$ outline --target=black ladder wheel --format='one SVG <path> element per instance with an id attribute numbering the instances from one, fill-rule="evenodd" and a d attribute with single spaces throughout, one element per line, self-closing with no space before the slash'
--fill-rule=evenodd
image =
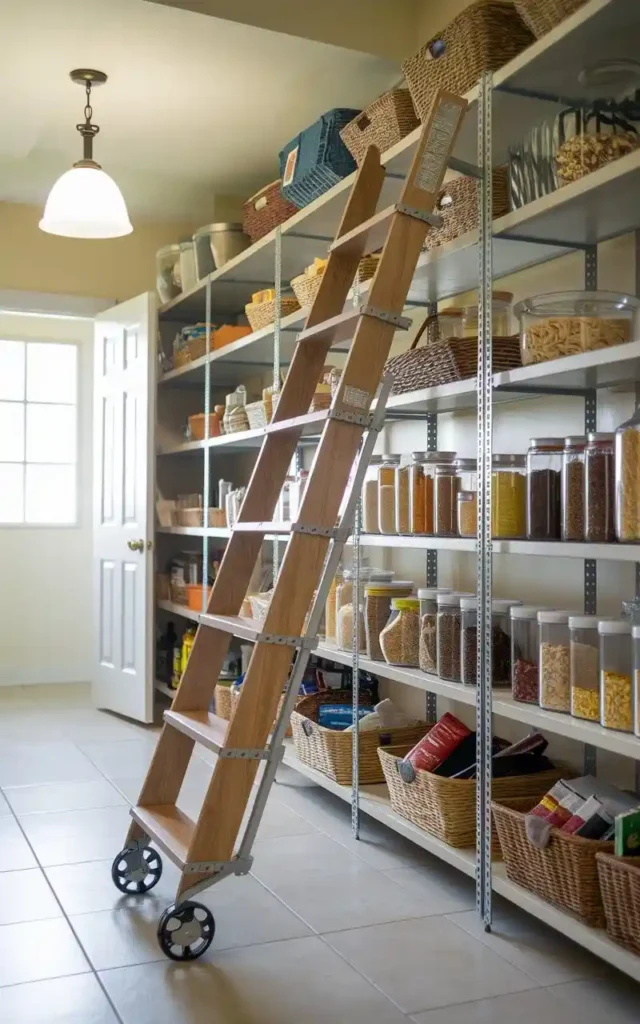
<path id="1" fill-rule="evenodd" d="M 164 953 L 171 959 L 181 961 L 193 960 L 201 956 L 209 948 L 215 933 L 215 921 L 209 909 L 204 905 L 191 901 L 186 901 L 169 907 L 162 915 L 159 922 L 157 932 L 159 944 Z"/>
<path id="2" fill-rule="evenodd" d="M 140 850 L 125 848 L 117 855 L 113 862 L 111 871 L 113 883 L 123 894 L 132 895 L 146 893 L 156 885 L 162 874 L 162 862 L 158 853 L 148 846 Z"/>

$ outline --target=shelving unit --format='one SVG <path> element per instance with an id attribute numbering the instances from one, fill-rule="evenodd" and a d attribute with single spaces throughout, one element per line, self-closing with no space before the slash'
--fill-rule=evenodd
<path id="1" fill-rule="evenodd" d="M 355 834 L 361 810 L 477 880 L 478 911 L 490 927 L 492 892 L 496 892 L 552 926 L 614 966 L 640 981 L 640 959 L 613 944 L 603 932 L 586 927 L 507 880 L 502 864 L 490 863 L 490 742 L 493 715 L 584 744 L 586 764 L 594 765 L 598 749 L 640 762 L 640 739 L 515 701 L 507 692 L 490 687 L 490 599 L 492 584 L 492 556 L 529 556 L 585 562 L 585 611 L 596 612 L 597 561 L 640 564 L 640 545 L 598 545 L 491 540 L 488 497 L 491 465 L 491 422 L 493 407 L 560 393 L 585 402 L 585 429 L 594 430 L 598 390 L 640 383 L 640 337 L 628 344 L 491 375 L 491 288 L 494 280 L 576 251 L 585 252 L 585 286 L 597 286 L 597 243 L 640 229 L 640 150 L 492 222 L 489 189 L 481 186 L 480 228 L 420 256 L 406 309 L 419 308 L 477 287 L 480 257 L 479 377 L 394 397 L 387 403 L 387 419 L 423 422 L 430 447 L 436 447 L 437 414 L 478 409 L 480 537 L 476 538 L 362 535 L 357 528 L 349 542 L 357 563 L 363 547 L 427 551 L 428 583 L 437 583 L 437 551 L 476 553 L 478 569 L 479 688 L 469 688 L 414 670 L 392 667 L 322 644 L 316 654 L 352 667 L 356 680 L 359 668 L 424 692 L 430 714 L 438 697 L 476 708 L 481 782 L 478 786 L 479 851 L 452 849 L 391 811 L 386 786 L 343 787 L 297 761 L 291 742 L 286 744 L 285 763 L 351 805 Z M 549 114 L 584 99 L 577 72 L 595 61 L 627 54 L 630 40 L 640 40 L 640 6 L 636 0 L 587 0 L 584 7 L 467 95 L 470 105 L 451 167 L 453 174 L 472 168 L 489 181 L 492 165 L 504 161 L 508 145 Z M 346 179 L 194 288 L 160 309 L 160 320 L 170 325 L 212 320 L 222 314 L 238 315 L 258 285 L 283 287 L 316 256 L 325 254 L 353 180 Z M 158 379 L 159 392 L 192 387 L 204 394 L 204 412 L 210 410 L 212 388 L 235 386 L 249 373 L 272 368 L 275 382 L 289 363 L 307 313 L 305 309 Z M 263 429 L 196 442 L 168 445 L 157 453 L 162 470 L 201 456 L 205 496 L 216 457 L 257 452 L 265 433 Z M 394 202 L 418 138 L 417 130 L 383 155 L 387 173 L 379 210 Z M 205 563 L 210 539 L 224 541 L 230 534 L 225 528 L 159 528 L 158 534 L 202 538 Z M 321 432 L 327 415 L 319 413 L 305 425 L 305 441 L 311 445 Z M 169 602 L 158 602 L 159 610 L 197 622 L 200 615 Z M 346 302 L 365 301 L 370 282 Z M 349 343 L 340 341 L 332 351 L 340 351 Z"/>

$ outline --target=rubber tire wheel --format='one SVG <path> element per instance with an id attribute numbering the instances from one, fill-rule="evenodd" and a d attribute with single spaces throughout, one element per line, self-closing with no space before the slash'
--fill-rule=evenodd
<path id="1" fill-rule="evenodd" d="M 166 909 L 159 920 L 157 932 L 159 945 L 168 958 L 178 961 L 187 961 L 197 959 L 208 949 L 215 935 L 215 921 L 211 912 L 206 906 L 191 900 L 178 904 L 174 904 Z M 192 942 L 176 943 L 172 937 L 183 928 L 188 929 L 184 938 L 190 938 L 190 934 L 197 931 L 199 925 L 200 936 L 195 936 Z"/>
<path id="2" fill-rule="evenodd" d="M 112 880 L 117 889 L 125 895 L 134 895 L 143 894 L 151 890 L 157 883 L 162 875 L 163 865 L 160 856 L 155 850 L 148 847 L 141 851 L 142 858 L 148 868 L 147 875 L 142 879 L 133 880 L 127 878 L 126 869 L 122 864 L 134 851 L 125 848 L 117 855 L 112 864 L 111 873 Z M 151 875 L 150 881 L 146 879 Z"/>

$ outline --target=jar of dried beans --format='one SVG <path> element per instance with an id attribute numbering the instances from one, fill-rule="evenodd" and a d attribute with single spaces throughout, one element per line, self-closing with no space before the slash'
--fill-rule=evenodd
<path id="1" fill-rule="evenodd" d="M 513 454 L 497 454 L 492 457 L 492 489 L 491 514 L 492 536 L 496 538 L 521 538 L 525 536 L 526 524 L 526 461 L 525 456 Z"/>
<path id="2" fill-rule="evenodd" d="M 362 525 L 364 533 L 379 533 L 378 505 L 379 469 L 382 462 L 382 456 L 373 456 L 368 465 L 363 486 L 362 499 Z"/>
<path id="3" fill-rule="evenodd" d="M 491 618 L 492 644 L 492 663 L 491 674 L 492 686 L 509 686 L 511 681 L 510 625 L 509 612 L 512 605 L 520 605 L 517 601 L 497 599 L 492 601 Z M 460 599 L 461 619 L 461 682 L 466 685 L 475 685 L 477 681 L 477 597 L 464 597 Z"/>
<path id="4" fill-rule="evenodd" d="M 379 531 L 384 534 L 396 534 L 396 478 L 401 459 L 400 455 L 384 455 L 378 470 L 378 519 Z"/>
<path id="5" fill-rule="evenodd" d="M 539 703 L 539 669 L 538 608 L 534 606 L 514 606 L 510 608 L 511 631 L 511 678 L 512 696 L 516 701 L 534 704 Z"/>
<path id="6" fill-rule="evenodd" d="M 598 629 L 600 644 L 600 722 L 604 727 L 627 732 L 634 732 L 634 688 L 632 678 L 632 662 L 631 623 L 627 620 L 599 621 Z"/>
<path id="7" fill-rule="evenodd" d="M 441 593 L 437 595 L 437 672 L 442 679 L 461 683 L 461 667 L 460 660 L 461 638 L 461 616 L 460 601 L 462 597 L 473 597 L 470 593 L 453 592 L 446 594 Z"/>
<path id="8" fill-rule="evenodd" d="M 450 594 L 452 590 L 444 588 L 421 588 L 417 592 L 420 603 L 419 667 L 424 672 L 434 674 L 437 670 L 437 599 L 440 594 Z"/>
<path id="9" fill-rule="evenodd" d="M 531 438 L 527 456 L 527 482 L 526 535 L 529 540 L 558 540 L 561 535 L 561 475 L 563 439 L 550 437 Z"/>
<path id="10" fill-rule="evenodd" d="M 568 713 L 570 709 L 570 650 L 569 643 L 568 612 L 556 610 L 540 610 L 538 614 L 539 636 L 539 652 L 540 706 L 548 710 Z"/>
<path id="11" fill-rule="evenodd" d="M 417 598 L 394 598 L 391 603 L 392 610 L 390 619 L 380 634 L 380 646 L 387 664 L 409 667 L 419 667 L 419 602 Z"/>
<path id="12" fill-rule="evenodd" d="M 598 631 L 598 616 L 571 616 L 568 621 L 570 641 L 570 670 L 571 714 L 576 717 L 597 723 L 600 718 L 599 638 Z"/>
<path id="13" fill-rule="evenodd" d="M 607 543 L 615 540 L 615 518 L 614 514 L 615 498 L 614 433 L 589 433 L 587 437 L 587 444 L 585 450 L 585 540 L 589 543 Z"/>
<path id="14" fill-rule="evenodd" d="M 640 625 L 633 625 L 632 630 L 633 660 L 634 682 L 634 731 L 635 735 L 640 737 Z"/>
<path id="15" fill-rule="evenodd" d="M 616 534 L 619 541 L 626 542 L 636 542 L 640 540 L 640 409 L 638 409 L 631 418 L 619 426 L 615 433 L 615 496 Z"/>
<path id="16" fill-rule="evenodd" d="M 387 583 L 369 583 L 364 586 L 364 594 L 366 653 L 369 658 L 380 661 L 384 660 L 379 638 L 381 632 L 389 620 L 391 609 L 391 602 L 394 597 L 407 597 L 411 595 L 414 585 L 411 581 L 395 581 Z"/>
<path id="17" fill-rule="evenodd" d="M 434 533 L 439 536 L 451 537 L 457 535 L 457 494 L 459 487 L 459 481 L 454 463 L 440 463 L 435 466 L 434 491 Z"/>
<path id="18" fill-rule="evenodd" d="M 565 438 L 562 460 L 562 541 L 583 542 L 585 530 L 584 487 L 584 475 L 585 451 L 587 440 L 586 436 L 571 436 Z"/>

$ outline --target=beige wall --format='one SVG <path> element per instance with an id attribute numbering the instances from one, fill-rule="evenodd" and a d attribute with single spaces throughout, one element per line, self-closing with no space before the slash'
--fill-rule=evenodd
<path id="1" fill-rule="evenodd" d="M 414 36 L 417 44 L 414 49 L 431 38 L 435 34 L 436 34 L 473 1 L 471 0 L 417 0 L 417 7 Z"/>

